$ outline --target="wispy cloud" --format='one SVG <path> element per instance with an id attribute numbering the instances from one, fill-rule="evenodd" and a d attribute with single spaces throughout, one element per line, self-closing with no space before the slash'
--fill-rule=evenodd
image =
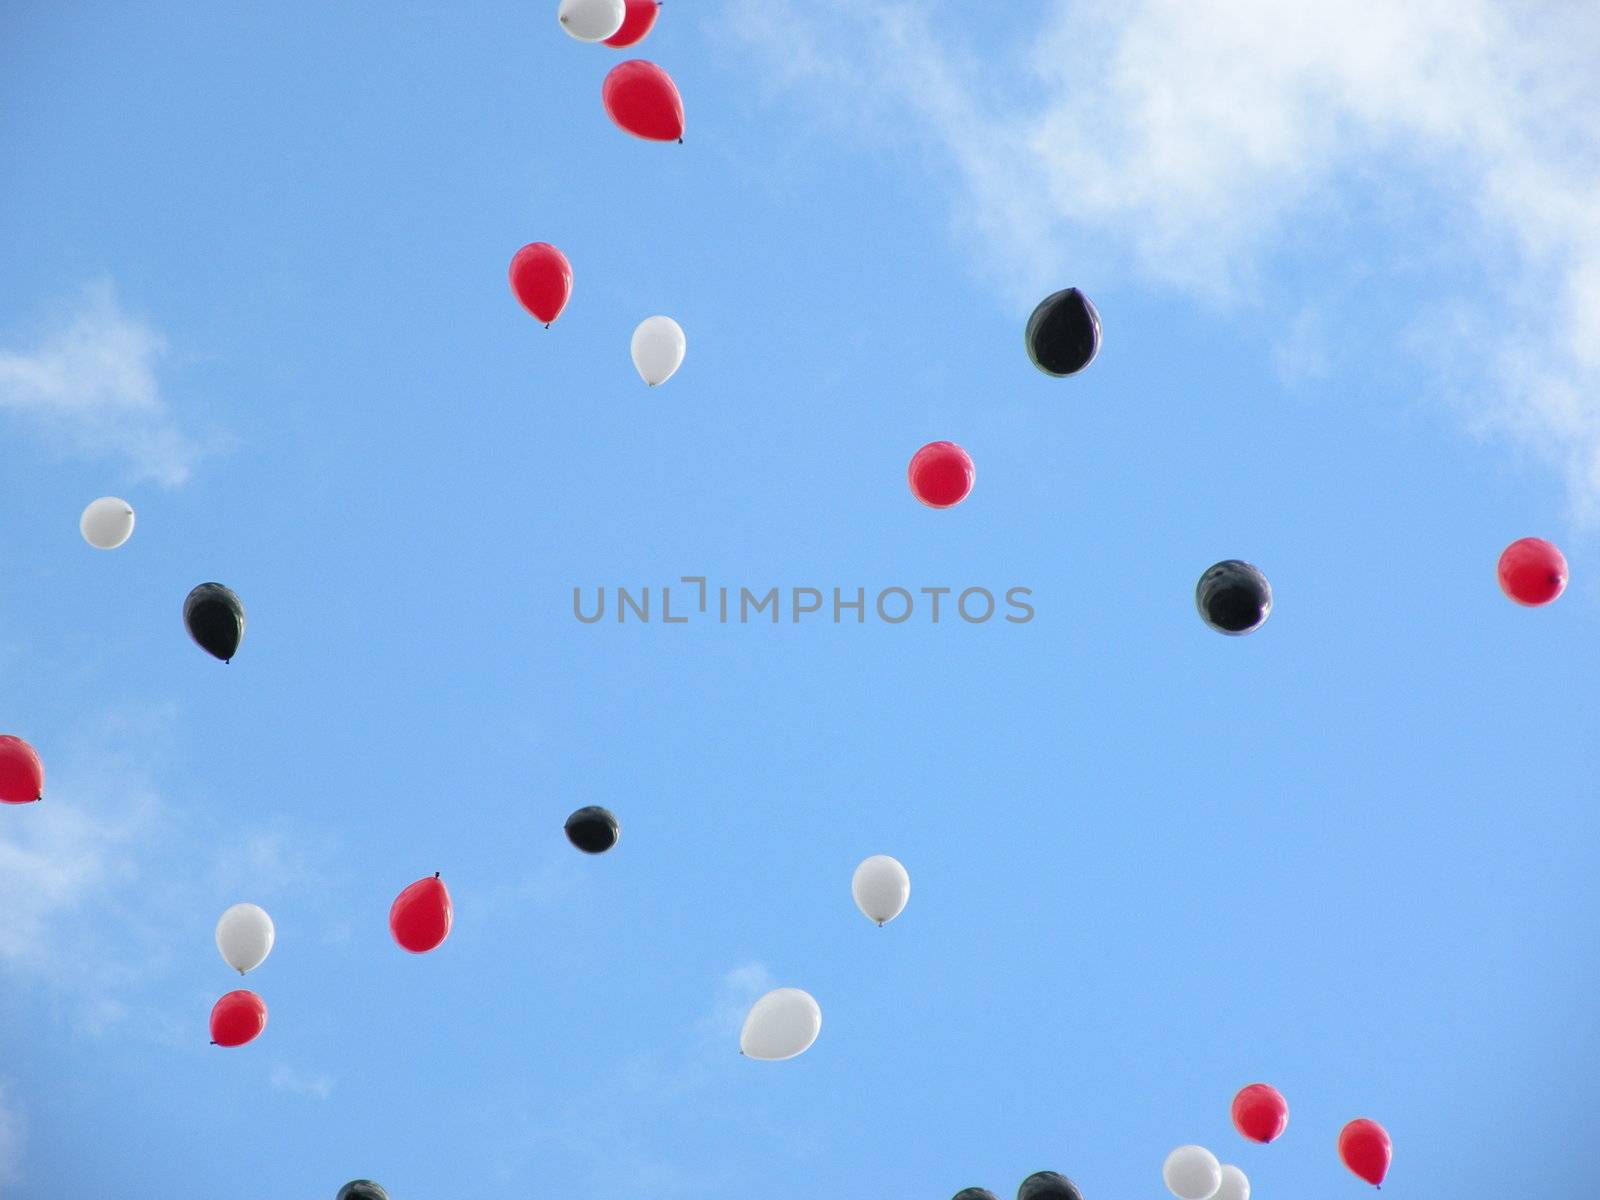
<path id="1" fill-rule="evenodd" d="M 270 1085 L 274 1090 L 294 1095 L 328 1101 L 333 1092 L 335 1081 L 331 1074 L 301 1071 L 283 1064 L 273 1066 L 269 1079 Z"/>
<path id="2" fill-rule="evenodd" d="M 132 481 L 150 481 L 169 486 L 184 483 L 202 452 L 200 445 L 180 428 L 178 418 L 160 385 L 158 367 L 168 352 L 166 342 L 153 328 L 121 306 L 109 282 L 88 286 L 71 308 L 60 316 L 55 327 L 30 349 L 0 349 L 0 413 L 8 414 L 17 425 L 30 428 L 60 453 L 120 464 Z"/>
<path id="3" fill-rule="evenodd" d="M 760 962 L 752 961 L 731 969 L 720 979 L 708 1009 L 696 1023 L 693 1033 L 675 1059 L 667 1060 L 658 1054 L 636 1055 L 625 1066 L 625 1082 L 632 1091 L 663 1098 L 680 1096 L 701 1086 L 711 1079 L 717 1063 L 732 1064 L 737 1058 L 738 1036 L 749 1008 L 758 997 L 776 986 L 769 970 Z"/>

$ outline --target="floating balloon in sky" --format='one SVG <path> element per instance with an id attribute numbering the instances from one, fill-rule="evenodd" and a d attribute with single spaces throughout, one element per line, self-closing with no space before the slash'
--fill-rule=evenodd
<path id="1" fill-rule="evenodd" d="M 83 511 L 80 518 L 80 531 L 86 542 L 95 548 L 105 550 L 115 549 L 125 543 L 133 532 L 135 520 L 134 509 L 123 500 L 115 497 L 104 497 L 91 502 Z"/>
<path id="2" fill-rule="evenodd" d="M 1242 1087 L 1233 1099 L 1233 1127 L 1253 1142 L 1271 1142 L 1283 1136 L 1283 1131 L 1289 1127 L 1289 1103 L 1278 1089 L 1267 1083 L 1253 1083 L 1246 1087 Z"/>
<path id="3" fill-rule="evenodd" d="M 915 498 L 928 507 L 948 508 L 960 503 L 970 494 L 975 481 L 975 468 L 971 458 L 963 448 L 952 442 L 940 441 L 923 445 L 912 458 L 908 467 L 908 483 Z"/>
<path id="4" fill-rule="evenodd" d="M 558 11 L 558 19 L 563 29 L 575 39 L 586 42 L 600 42 L 618 33 L 626 15 L 624 0 L 561 0 Z"/>
<path id="5" fill-rule="evenodd" d="M 631 353 L 634 365 L 643 380 L 652 387 L 664 382 L 675 374 L 684 360 L 686 349 L 686 340 L 683 330 L 673 318 L 658 315 L 647 318 L 634 331 L 631 342 Z"/>
<path id="6" fill-rule="evenodd" d="M 1082 1194 L 1072 1181 L 1059 1173 L 1051 1171 L 1041 1171 L 1027 1177 L 1019 1187 L 1016 1200 L 1083 1200 Z"/>
<path id="7" fill-rule="evenodd" d="M 335 1200 L 390 1200 L 387 1191 L 380 1185 L 372 1181 L 363 1179 L 352 1181 L 341 1188 Z"/>
<path id="8" fill-rule="evenodd" d="M 0 735 L 0 802 L 15 804 L 31 803 L 42 799 L 44 772 L 41 760 L 29 743 L 14 735 Z"/>
<path id="9" fill-rule="evenodd" d="M 955 1194 L 952 1200 L 997 1200 L 994 1194 L 986 1189 L 979 1187 L 968 1187 Z"/>
<path id="10" fill-rule="evenodd" d="M 192 639 L 203 649 L 214 657 L 227 662 L 236 654 L 244 634 L 245 616 L 242 602 L 232 590 L 218 583 L 205 583 L 194 588 L 186 598 L 183 608 L 184 623 Z"/>
<path id="11" fill-rule="evenodd" d="M 548 327 L 561 315 L 570 298 L 572 287 L 572 272 L 570 264 L 562 252 L 548 243 L 539 242 L 525 245 L 514 255 L 509 268 L 509 281 L 514 294 L 525 309 Z"/>
<path id="12" fill-rule="evenodd" d="M 1375 1186 L 1381 1185 L 1386 1177 L 1392 1158 L 1392 1144 L 1388 1134 L 1377 1122 L 1363 1118 L 1351 1121 L 1341 1131 L 1338 1141 L 1339 1155 L 1345 1166 L 1360 1178 Z"/>
<path id="13" fill-rule="evenodd" d="M 566 836 L 573 846 L 589 854 L 600 854 L 609 850 L 619 841 L 620 829 L 616 817 L 608 810 L 599 806 L 588 806 L 575 811 L 569 816 L 564 826 Z"/>
<path id="14" fill-rule="evenodd" d="M 751 1058 L 772 1061 L 790 1059 L 806 1051 L 815 1041 L 820 1031 L 821 1021 L 820 1008 L 814 998 L 802 989 L 780 988 L 764 994 L 749 1010 L 741 1032 L 741 1052 Z"/>
<path id="15" fill-rule="evenodd" d="M 1540 606 L 1552 602 L 1562 594 L 1568 584 L 1568 566 L 1562 552 L 1550 542 L 1537 538 L 1529 537 L 1513 542 L 1503 552 L 1498 562 L 1497 573 L 1501 588 L 1510 599 L 1524 606 Z"/>
<path id="16" fill-rule="evenodd" d="M 269 914 L 253 903 L 240 903 L 232 906 L 223 913 L 216 927 L 215 938 L 218 949 L 225 961 L 242 975 L 259 966 L 271 952 L 275 941 L 275 929 Z"/>
<path id="17" fill-rule="evenodd" d="M 1101 322 L 1098 312 L 1086 296 L 1075 287 L 1055 292 L 1040 303 L 1030 317 L 1025 330 L 1025 343 L 1030 359 L 1041 372 L 1057 377 L 1069 376 L 1086 368 L 1096 358 L 1101 342 Z"/>
<path id="18" fill-rule="evenodd" d="M 1238 1167 L 1226 1164 L 1221 1166 L 1221 1180 L 1218 1190 L 1214 1193 L 1213 1200 L 1250 1200 L 1250 1185 L 1247 1177 Z"/>
<path id="19" fill-rule="evenodd" d="M 236 990 L 225 995 L 216 1002 L 210 1015 L 210 1038 L 215 1045 L 226 1047 L 236 1047 L 249 1043 L 261 1034 L 267 1024 L 267 1009 L 261 998 L 249 990 Z"/>
<path id="20" fill-rule="evenodd" d="M 1271 588 L 1264 574 L 1255 566 L 1239 560 L 1224 560 L 1206 570 L 1196 585 L 1195 602 L 1200 615 L 1211 628 L 1228 635 L 1244 635 L 1258 629 L 1270 615 L 1272 600 Z"/>
<path id="21" fill-rule="evenodd" d="M 852 880 L 852 894 L 858 908 L 881 927 L 898 916 L 906 907 L 911 886 L 908 873 L 899 861 L 888 855 L 874 855 L 862 861 L 855 870 Z"/>
<path id="22" fill-rule="evenodd" d="M 1163 1179 L 1170 1192 L 1181 1200 L 1211 1200 L 1220 1187 L 1222 1176 L 1220 1163 L 1207 1149 L 1196 1145 L 1180 1146 L 1171 1152 L 1163 1165 Z"/>
<path id="23" fill-rule="evenodd" d="M 403 948 L 413 953 L 426 953 L 438 947 L 448 937 L 453 921 L 453 909 L 450 895 L 438 874 L 417 881 L 405 888 L 393 902 L 389 917 L 390 928 L 395 941 Z"/>
<path id="24" fill-rule="evenodd" d="M 614 67 L 603 82 L 602 99 L 607 113 L 620 128 L 640 138 L 659 141 L 682 141 L 685 126 L 683 104 L 675 84 L 662 68 L 646 60 L 629 60 Z"/>
<path id="25" fill-rule="evenodd" d="M 604 40 L 606 45 L 616 48 L 624 48 L 634 45 L 643 40 L 652 29 L 659 13 L 660 5 L 659 0 L 625 0 L 626 14 L 620 28 L 612 35 Z"/>

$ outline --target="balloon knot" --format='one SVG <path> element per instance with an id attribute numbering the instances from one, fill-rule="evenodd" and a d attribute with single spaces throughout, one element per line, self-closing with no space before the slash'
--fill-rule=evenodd
<path id="1" fill-rule="evenodd" d="M 435 880 L 441 877 L 441 873 L 439 872 L 435 872 L 434 876 Z"/>
<path id="2" fill-rule="evenodd" d="M 544 328 L 548 330 L 551 326 L 552 322 L 545 322 Z"/>
<path id="3" fill-rule="evenodd" d="M 677 140 L 680 145 L 684 145 L 684 139 L 680 136 Z"/>

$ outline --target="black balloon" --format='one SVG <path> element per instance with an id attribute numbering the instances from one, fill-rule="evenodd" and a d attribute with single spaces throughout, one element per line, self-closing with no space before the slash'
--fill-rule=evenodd
<path id="1" fill-rule="evenodd" d="M 186 598 L 183 609 L 184 622 L 192 639 L 211 655 L 226 662 L 234 656 L 242 640 L 245 627 L 245 616 L 242 602 L 232 590 L 218 583 L 204 583 L 194 588 Z"/>
<path id="2" fill-rule="evenodd" d="M 1086 368 L 1097 355 L 1101 341 L 1101 322 L 1098 312 L 1086 296 L 1075 287 L 1051 294 L 1036 307 L 1026 326 L 1025 341 L 1030 359 L 1039 370 L 1056 377 L 1070 376 Z"/>
<path id="3" fill-rule="evenodd" d="M 367 1180 L 357 1180 L 346 1184 L 338 1193 L 336 1200 L 389 1200 L 388 1194 L 384 1188 L 377 1183 Z"/>
<path id="4" fill-rule="evenodd" d="M 997 1200 L 993 1193 L 984 1188 L 976 1187 L 968 1187 L 954 1195 L 953 1200 Z"/>
<path id="5" fill-rule="evenodd" d="M 1272 603 L 1271 587 L 1263 573 L 1253 565 L 1239 560 L 1225 560 L 1214 565 L 1204 572 L 1196 586 L 1195 601 L 1200 615 L 1211 628 L 1228 635 L 1244 635 L 1260 627 L 1270 614 Z"/>
<path id="6" fill-rule="evenodd" d="M 615 816 L 604 807 L 590 806 L 575 811 L 567 820 L 564 828 L 569 841 L 578 849 L 591 854 L 599 854 L 610 850 L 618 841 L 620 830 Z"/>
<path id="7" fill-rule="evenodd" d="M 1017 1200 L 1083 1200 L 1082 1194 L 1072 1181 L 1059 1173 L 1048 1171 L 1042 1171 L 1029 1176 L 1019 1187 Z"/>

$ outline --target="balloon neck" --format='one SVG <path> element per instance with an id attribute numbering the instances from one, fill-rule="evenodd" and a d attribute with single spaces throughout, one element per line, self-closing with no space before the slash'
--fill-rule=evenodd
<path id="1" fill-rule="evenodd" d="M 550 329 L 552 324 L 551 322 L 546 322 L 544 326 L 546 330 Z"/>
<path id="2" fill-rule="evenodd" d="M 677 140 L 680 145 L 684 145 L 684 139 L 680 136 Z"/>

